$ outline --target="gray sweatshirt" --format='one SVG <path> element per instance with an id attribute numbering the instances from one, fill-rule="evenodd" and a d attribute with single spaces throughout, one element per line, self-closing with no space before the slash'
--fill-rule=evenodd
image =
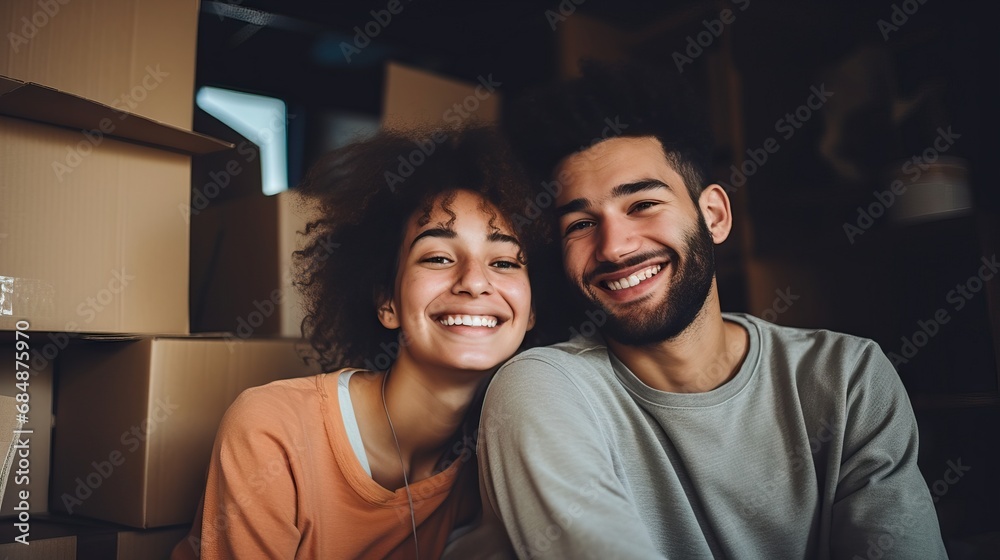
<path id="1" fill-rule="evenodd" d="M 725 319 L 743 325 L 749 332 L 749 350 L 741 368 L 730 381 L 710 392 L 686 394 L 659 392 L 642 383 L 597 340 L 581 338 L 521 353 L 501 368 L 488 390 L 480 429 L 479 458 L 486 503 L 503 523 L 520 558 L 677 558 L 785 559 L 790 558 L 909 559 L 946 558 L 931 496 L 917 466 L 917 426 L 905 390 L 887 358 L 873 341 L 828 331 L 784 328 L 747 315 L 725 314 Z"/>

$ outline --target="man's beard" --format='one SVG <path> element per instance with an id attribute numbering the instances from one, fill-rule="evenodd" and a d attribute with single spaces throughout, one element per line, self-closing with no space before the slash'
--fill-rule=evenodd
<path id="1" fill-rule="evenodd" d="M 656 258 L 669 257 L 674 274 L 670 280 L 666 299 L 653 307 L 645 298 L 627 305 L 616 313 L 602 305 L 591 283 L 585 279 L 583 296 L 588 306 L 605 312 L 608 319 L 602 330 L 605 336 L 621 344 L 632 346 L 645 346 L 673 339 L 689 327 L 704 306 L 710 292 L 715 272 L 713 239 L 702 216 L 698 212 L 698 223 L 694 231 L 689 231 L 685 236 L 685 253 L 680 260 L 677 253 L 669 248 L 655 254 L 639 255 L 610 269 L 598 267 L 588 277 L 630 267 Z"/>

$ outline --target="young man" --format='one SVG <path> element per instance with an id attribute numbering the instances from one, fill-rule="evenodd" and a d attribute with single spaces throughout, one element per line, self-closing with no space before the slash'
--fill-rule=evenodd
<path id="1" fill-rule="evenodd" d="M 581 79 L 538 93 L 515 108 L 507 128 L 528 165 L 544 176 L 566 276 L 593 317 L 606 318 L 599 335 L 524 352 L 502 367 L 488 390 L 481 427 L 479 457 L 488 504 L 505 526 L 517 554 L 523 558 L 946 558 L 931 497 L 917 466 L 917 426 L 906 393 L 888 359 L 873 341 L 828 331 L 784 328 L 748 315 L 722 313 L 715 279 L 713 248 L 728 237 L 732 224 L 731 204 L 722 186 L 705 184 L 709 145 L 705 122 L 677 85 L 633 68 L 589 66 Z"/>

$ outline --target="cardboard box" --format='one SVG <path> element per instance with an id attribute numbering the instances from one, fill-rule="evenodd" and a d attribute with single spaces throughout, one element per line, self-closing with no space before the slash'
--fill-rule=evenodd
<path id="1" fill-rule="evenodd" d="M 27 546 L 14 540 L 19 533 L 13 525 L 6 523 L 0 524 L 0 557 L 7 559 L 34 560 L 115 559 L 120 526 L 58 516 L 45 515 L 31 520 L 30 534 Z"/>
<path id="2" fill-rule="evenodd" d="M 46 512 L 48 507 L 48 489 L 50 469 L 53 419 L 53 366 L 49 363 L 40 371 L 32 365 L 27 387 L 29 411 L 26 415 L 28 420 L 21 428 L 25 433 L 15 436 L 27 449 L 19 449 L 15 457 L 5 487 L 3 500 L 0 506 L 0 516 L 5 517 L 19 514 L 13 508 L 21 502 L 20 496 L 22 491 L 27 491 L 28 512 L 32 514 Z M 23 391 L 16 385 L 21 382 L 16 377 L 16 372 L 26 370 L 15 365 L 16 351 L 13 343 L 1 343 L 0 348 L 0 395 L 13 398 Z M 19 464 L 21 459 L 26 459 L 28 468 L 24 470 Z M 34 343 L 38 337 L 30 337 L 26 341 Z"/>
<path id="3" fill-rule="evenodd" d="M 137 559 L 152 560 L 167 560 L 176 544 L 186 537 L 190 530 L 190 526 L 153 529 L 138 531 L 122 531 L 118 533 L 116 559 L 121 560 L 133 560 Z"/>
<path id="4" fill-rule="evenodd" d="M 50 88 L 0 76 L 0 185 L 0 330 L 12 330 L 19 320 L 28 320 L 33 331 L 116 333 L 182 334 L 188 332 L 188 226 L 184 216 L 190 197 L 190 155 L 230 148 L 228 144 Z"/>
<path id="5" fill-rule="evenodd" d="M 105 104 L 185 129 L 191 129 L 199 7 L 199 0 L 173 0 L 169 2 L 152 0 L 5 0 L 0 8 L 0 24 L 8 48 L 0 59 L 0 73 L 23 81 L 40 83 Z"/>
<path id="6" fill-rule="evenodd" d="M 77 550 L 78 546 L 77 536 L 73 535 L 35 538 L 29 541 L 29 545 L 25 546 L 19 542 L 0 543 L 0 552 L 5 560 L 74 560 L 78 558 Z M 79 556 L 79 558 L 96 558 L 93 556 Z"/>
<path id="7" fill-rule="evenodd" d="M 501 102 L 499 77 L 492 74 L 482 74 L 476 84 L 444 77 L 396 63 L 389 63 L 386 68 L 386 77 L 383 101 L 382 126 L 388 128 L 404 128 L 419 127 L 446 128 L 465 124 L 474 120 L 484 124 L 495 122 L 498 118 Z"/>
<path id="8" fill-rule="evenodd" d="M 131 341 L 102 342 L 86 341 L 69 346 L 60 362 L 56 406 L 58 421 L 54 437 L 50 509 L 142 528 L 191 523 L 202 492 L 216 431 L 224 412 L 243 389 L 277 380 L 316 372 L 302 363 L 293 340 L 240 340 L 232 338 L 148 338 Z"/>
<path id="9" fill-rule="evenodd" d="M 301 206 L 301 200 L 290 191 L 271 196 L 261 194 L 214 202 L 191 218 L 191 320 L 193 332 L 230 332 L 241 338 L 275 335 L 294 338 L 301 337 L 302 299 L 292 284 L 292 253 L 301 248 L 304 238 L 300 235 L 308 223 L 309 210 Z"/>
<path id="10" fill-rule="evenodd" d="M 171 527 L 143 530 L 122 530 L 121 526 L 107 523 L 94 522 L 62 516 L 40 517 L 33 523 L 28 547 L 13 540 L 15 531 L 8 527 L 0 526 L 0 558 L 7 560 L 75 560 L 167 560 L 174 546 L 188 534 L 190 526 Z"/>
<path id="11" fill-rule="evenodd" d="M 580 61 L 585 60 L 615 62 L 628 59 L 630 50 L 636 42 L 636 33 L 623 30 L 614 25 L 581 13 L 575 13 L 573 16 L 558 22 L 555 32 L 556 36 L 557 68 L 558 76 L 564 78 L 578 77 L 580 73 Z M 656 26 L 652 21 L 650 27 Z"/>

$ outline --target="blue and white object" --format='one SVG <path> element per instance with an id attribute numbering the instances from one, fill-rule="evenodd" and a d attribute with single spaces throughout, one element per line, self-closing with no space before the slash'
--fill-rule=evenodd
<path id="1" fill-rule="evenodd" d="M 275 98 L 212 87 L 202 87 L 197 93 L 196 102 L 199 107 L 224 123 L 260 147 L 263 190 L 264 195 L 275 195 L 288 189 L 288 168 L 286 119 L 286 105 L 282 100 Z"/>

